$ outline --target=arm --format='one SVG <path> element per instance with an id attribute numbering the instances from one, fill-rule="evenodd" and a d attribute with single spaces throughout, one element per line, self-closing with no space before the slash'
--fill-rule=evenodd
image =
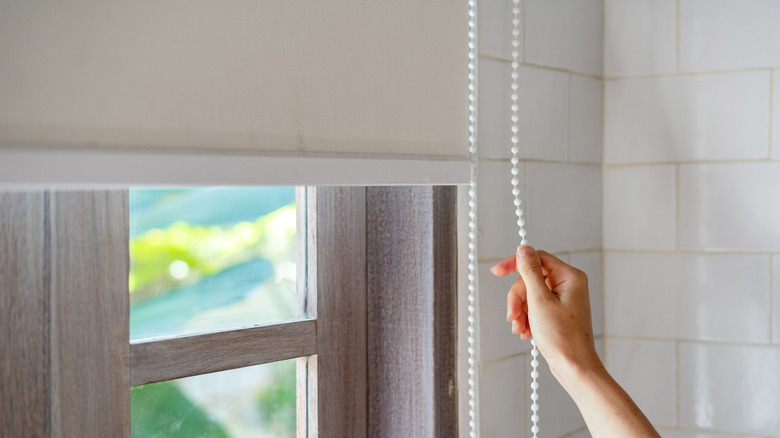
<path id="1" fill-rule="evenodd" d="M 607 372 L 596 352 L 593 336 L 586 275 L 546 252 L 534 250 L 531 246 L 526 245 L 518 248 L 517 254 L 502 261 L 491 269 L 493 274 L 501 276 L 518 272 L 520 276 L 509 291 L 507 299 L 507 320 L 512 321 L 512 331 L 527 340 L 533 335 L 540 352 L 545 358 L 553 374 L 573 399 L 581 412 L 592 435 L 599 438 L 616 437 L 659 437 L 657 432 L 628 395 Z"/>

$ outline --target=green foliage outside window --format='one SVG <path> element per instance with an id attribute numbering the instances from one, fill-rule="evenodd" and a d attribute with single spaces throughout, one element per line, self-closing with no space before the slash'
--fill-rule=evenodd
<path id="1" fill-rule="evenodd" d="M 251 220 L 244 220 L 230 224 L 199 224 L 176 221 L 165 227 L 153 228 L 131 238 L 130 245 L 132 261 L 130 280 L 131 305 L 139 309 L 157 308 L 152 315 L 168 312 L 186 312 L 190 309 L 164 307 L 180 306 L 181 300 L 175 301 L 167 298 L 181 293 L 183 288 L 223 275 L 239 276 L 246 272 L 254 272 L 254 278 L 234 280 L 249 283 L 257 278 L 257 269 L 264 267 L 270 274 L 259 287 L 264 289 L 269 296 L 295 294 L 289 280 L 279 282 L 278 267 L 295 262 L 295 205 L 291 204 Z M 296 383 L 295 360 L 268 364 L 252 378 L 261 380 L 260 385 L 241 382 L 227 383 L 226 391 L 255 391 L 250 403 L 255 414 L 246 415 L 255 425 L 237 424 L 244 420 L 237 416 L 222 418 L 191 397 L 192 393 L 178 381 L 164 382 L 137 387 L 131 389 L 131 434 L 133 438 L 186 437 L 236 438 L 245 436 L 294 438 L 296 434 Z M 294 301 L 288 297 L 272 305 L 291 307 L 290 312 L 294 312 Z M 198 299 L 202 305 L 201 314 L 218 311 L 208 306 L 217 304 Z M 155 324 L 155 318 L 142 318 L 144 324 Z M 229 306 L 239 306 L 244 299 L 240 296 Z M 131 309 L 131 335 L 133 331 L 133 314 Z M 194 313 L 186 318 L 198 319 Z"/>

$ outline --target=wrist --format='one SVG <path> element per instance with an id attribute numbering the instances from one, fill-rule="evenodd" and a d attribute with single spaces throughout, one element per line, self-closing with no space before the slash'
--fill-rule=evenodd
<path id="1" fill-rule="evenodd" d="M 601 360 L 595 352 L 585 359 L 576 359 L 572 357 L 565 357 L 550 366 L 552 373 L 565 389 L 573 396 L 584 386 L 595 380 L 603 380 L 604 377 L 609 375 Z"/>

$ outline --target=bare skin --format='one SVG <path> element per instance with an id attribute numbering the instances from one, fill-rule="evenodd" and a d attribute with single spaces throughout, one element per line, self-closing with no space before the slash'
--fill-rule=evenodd
<path id="1" fill-rule="evenodd" d="M 490 270 L 494 275 L 501 276 L 519 273 L 519 277 L 510 290 L 507 297 L 507 320 L 512 322 L 512 331 L 527 340 L 532 336 L 554 375 L 578 406 L 593 437 L 599 438 L 624 437 L 655 438 L 660 436 L 629 396 L 607 372 L 595 349 L 589 301 L 587 276 L 581 271 L 568 265 L 557 258 L 543 251 L 535 251 L 529 244 L 518 248 L 517 254 L 501 261 Z"/>

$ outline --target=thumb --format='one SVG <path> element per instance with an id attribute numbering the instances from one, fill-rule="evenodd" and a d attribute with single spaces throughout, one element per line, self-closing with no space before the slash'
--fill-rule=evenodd
<path id="1" fill-rule="evenodd" d="M 528 245 L 522 245 L 517 248 L 516 257 L 516 268 L 526 286 L 528 298 L 529 301 L 547 298 L 550 291 L 546 284 L 542 271 L 541 262 L 540 258 L 532 246 Z"/>

